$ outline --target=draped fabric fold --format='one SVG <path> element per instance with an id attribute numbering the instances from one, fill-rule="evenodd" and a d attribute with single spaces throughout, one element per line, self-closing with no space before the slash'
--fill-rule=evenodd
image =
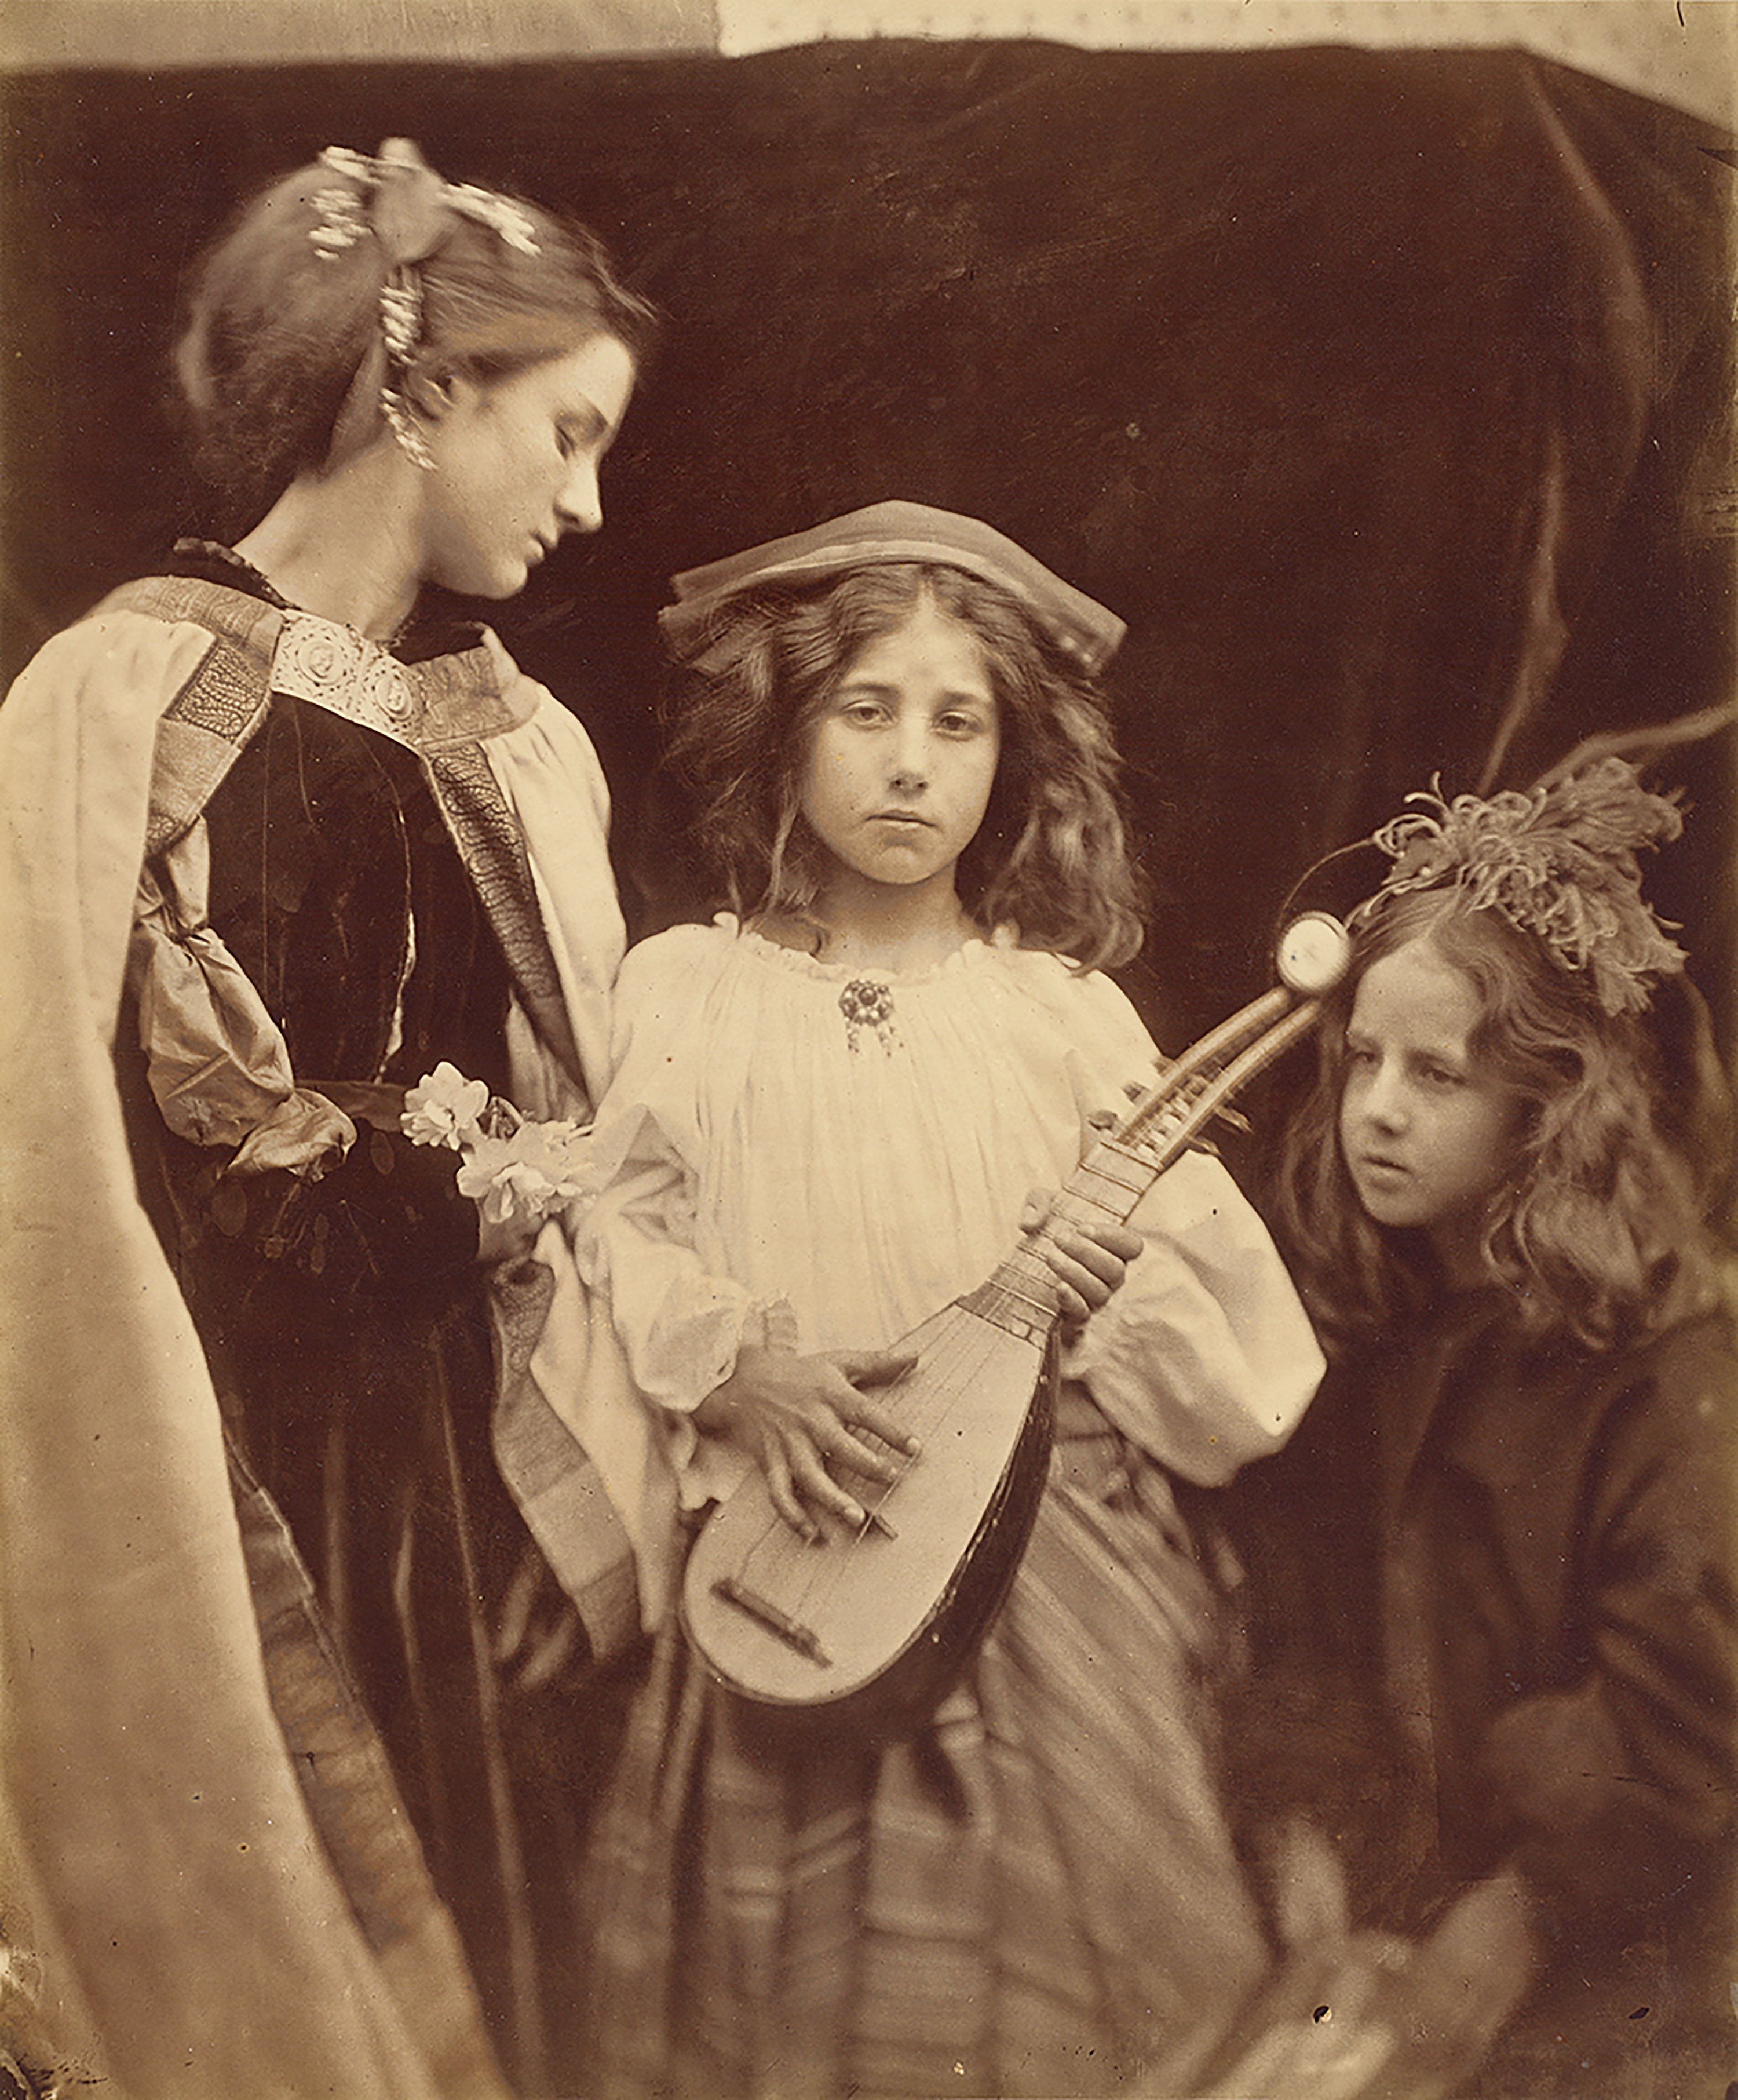
<path id="1" fill-rule="evenodd" d="M 46 1963 L 41 2046 L 142 2100 L 337 2093 L 496 2100 L 498 2045 L 533 2080 L 542 2041 L 529 1926 L 528 1829 L 555 1780 L 511 1767 L 513 1731 L 546 1727 L 550 1708 L 508 1710 L 519 1659 L 493 1645 L 527 1576 L 549 1586 L 533 1638 L 571 1612 L 540 1565 L 489 1457 L 490 1341 L 474 1215 L 443 1161 L 410 1156 L 395 1127 L 405 1073 L 446 1040 L 535 1114 L 584 1113 L 623 933 L 604 841 L 608 804 L 589 741 L 489 637 L 463 653 L 399 663 L 346 631 L 196 576 L 135 584 L 42 651 L 0 709 L 0 908 L 10 934 L 1 1039 L 0 1219 L 8 1251 L 0 1317 L 0 1577 L 6 1681 L 0 1939 Z M 558 1422 L 538 1463 L 583 1464 Z M 438 792 L 439 770 L 463 782 L 457 815 Z"/>
<path id="2" fill-rule="evenodd" d="M 391 1978 L 364 1935 L 313 1824 L 272 1706 L 213 1393 L 196 1333 L 137 1195 L 109 1057 L 135 889 L 143 852 L 158 695 L 173 699 L 211 647 L 201 629 L 119 618 L 51 646 L 0 711 L 0 916 L 8 930 L 7 982 L 0 1001 L 0 1096 L 8 1110 L 0 1224 L 7 1249 L 0 1319 L 0 1599 L 3 1599 L 5 1834 L 20 1873 L 5 1906 L 7 1938 L 64 1959 L 64 1982 L 51 1960 L 43 2030 L 77 2058 L 94 2029 L 116 2089 L 140 2099 L 232 2100 L 240 2093 L 494 2096 L 500 2089 L 479 2031 L 452 2045 L 439 2070 L 425 2051 L 423 2017 L 465 2001 L 463 1970 Z"/>

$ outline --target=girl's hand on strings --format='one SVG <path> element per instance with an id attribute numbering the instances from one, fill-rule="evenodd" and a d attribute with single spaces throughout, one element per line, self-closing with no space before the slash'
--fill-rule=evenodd
<path id="1" fill-rule="evenodd" d="M 830 1511 L 849 1526 L 862 1526 L 868 1513 L 827 1471 L 829 1463 L 881 1484 L 898 1478 L 898 1464 L 852 1432 L 862 1432 L 911 1458 L 920 1447 L 892 1414 L 867 1396 L 862 1388 L 888 1384 L 903 1375 L 916 1360 L 911 1354 L 842 1352 L 805 1357 L 792 1351 L 750 1346 L 740 1349 L 733 1375 L 709 1395 L 695 1412 L 698 1427 L 726 1433 L 752 1454 L 765 1476 L 771 1501 L 782 1518 L 807 1538 L 820 1535 L 812 1511 Z"/>
<path id="2" fill-rule="evenodd" d="M 1142 1249 L 1140 1236 L 1127 1227 L 1108 1222 L 1078 1228 L 1060 1224 L 1036 1240 L 1037 1247 L 1056 1280 L 1059 1309 L 1064 1339 L 1073 1339 L 1092 1313 L 1102 1308 L 1125 1280 L 1127 1265 Z M 1034 1235 L 1044 1225 L 1054 1193 L 1041 1189 L 1030 1192 L 1020 1220 L 1021 1230 Z"/>

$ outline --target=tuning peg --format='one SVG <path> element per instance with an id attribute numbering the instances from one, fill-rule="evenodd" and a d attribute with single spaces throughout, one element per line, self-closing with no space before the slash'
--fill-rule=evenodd
<path id="1" fill-rule="evenodd" d="M 1277 944 L 1275 964 L 1282 984 L 1300 996 L 1316 998 L 1331 990 L 1343 978 L 1351 958 L 1351 939 L 1342 921 L 1327 912 L 1312 911 L 1301 915 L 1287 924 Z"/>

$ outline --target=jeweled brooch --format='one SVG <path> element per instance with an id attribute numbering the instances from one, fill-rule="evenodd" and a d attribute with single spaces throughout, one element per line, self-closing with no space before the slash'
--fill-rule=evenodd
<path id="1" fill-rule="evenodd" d="M 898 1038 L 893 1025 L 894 1000 L 890 986 L 870 979 L 854 979 L 845 985 L 840 995 L 839 1004 L 846 1024 L 849 1045 L 854 1052 L 858 1049 L 863 1031 L 871 1030 L 887 1051 L 897 1048 Z"/>

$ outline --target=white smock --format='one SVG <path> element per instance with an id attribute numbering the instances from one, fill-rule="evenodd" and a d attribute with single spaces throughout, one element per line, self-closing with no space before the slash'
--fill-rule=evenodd
<path id="1" fill-rule="evenodd" d="M 735 1449 L 694 1432 L 691 1410 L 732 1372 L 739 1347 L 774 1331 L 803 1351 L 882 1349 L 987 1276 L 1015 1242 L 1023 1200 L 1034 1188 L 1058 1189 L 1079 1163 L 1093 1114 L 1119 1115 L 1153 1079 L 1158 1053 L 1127 997 L 1107 977 L 999 938 L 971 941 L 937 968 L 873 976 L 776 945 L 722 914 L 712 925 L 671 929 L 629 952 L 616 989 L 613 1079 L 595 1126 L 593 1167 L 605 1182 L 575 1242 L 580 1273 L 609 1308 L 633 1381 L 690 1507 L 729 1491 L 747 1462 Z M 1285 1443 L 1312 1395 L 1324 1366 L 1309 1323 L 1264 1226 L 1217 1158 L 1192 1150 L 1156 1180 L 1129 1220 L 1145 1243 L 1121 1288 L 1067 1351 L 1063 1366 L 1122 1433 L 1174 1473 L 1211 1485 Z M 607 1478 L 634 1474 L 634 1458 L 593 1446 Z"/>

